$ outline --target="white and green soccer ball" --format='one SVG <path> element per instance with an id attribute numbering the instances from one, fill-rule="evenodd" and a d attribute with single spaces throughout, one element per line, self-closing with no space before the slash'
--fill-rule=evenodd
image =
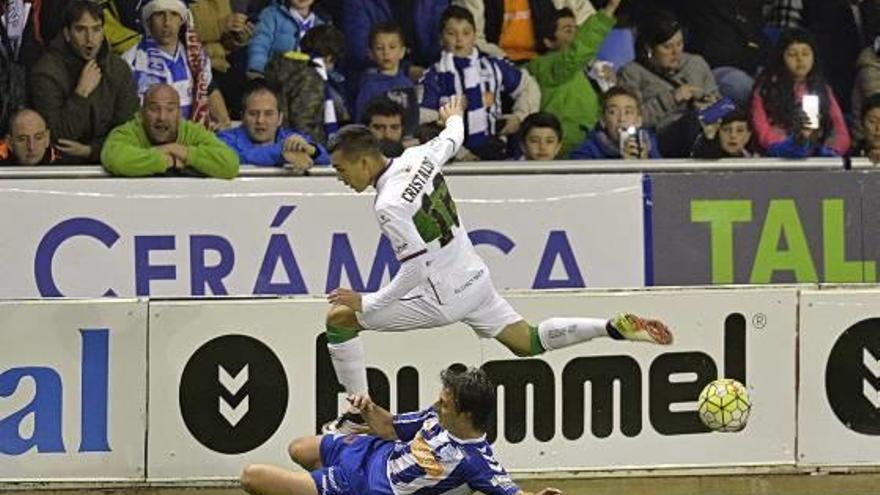
<path id="1" fill-rule="evenodd" d="M 703 388 L 698 400 L 698 412 L 701 420 L 711 430 L 723 432 L 736 432 L 742 430 L 747 424 L 751 408 L 751 404 L 747 390 L 744 385 L 733 379 L 721 378 L 711 382 Z"/>

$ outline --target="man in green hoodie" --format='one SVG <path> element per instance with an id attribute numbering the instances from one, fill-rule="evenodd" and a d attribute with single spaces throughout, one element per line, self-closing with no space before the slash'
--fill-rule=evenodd
<path id="1" fill-rule="evenodd" d="M 138 99 L 129 67 L 121 58 L 111 52 L 104 38 L 104 17 L 101 5 L 88 0 L 73 0 L 64 12 L 64 27 L 61 34 L 52 41 L 46 52 L 35 65 L 31 74 L 31 92 L 33 108 L 46 118 L 52 136 L 61 152 L 82 162 L 97 163 L 103 142 L 110 130 L 129 119 L 137 111 Z"/>
<path id="2" fill-rule="evenodd" d="M 231 179 L 237 175 L 239 167 L 239 158 L 236 152 L 201 125 L 181 118 L 179 95 L 175 88 L 167 84 L 154 84 L 145 93 L 142 109 L 133 119 L 113 130 L 108 137 L 101 153 L 101 161 L 107 171 L 114 175 L 127 176 L 145 176 L 165 174 L 194 175 Z"/>
<path id="3" fill-rule="evenodd" d="M 614 14 L 622 0 L 609 0 L 605 7 L 587 19 L 580 27 L 576 26 L 574 13 L 566 8 L 557 10 L 555 16 L 543 24 L 540 45 L 544 54 L 532 60 L 527 66 L 528 71 L 537 81 L 541 90 L 541 111 L 554 114 L 561 120 L 563 132 L 563 147 L 560 156 L 567 157 L 572 148 L 584 140 L 586 130 L 592 129 L 599 117 L 599 100 L 584 70 L 594 59 L 605 37 L 615 24 Z"/>

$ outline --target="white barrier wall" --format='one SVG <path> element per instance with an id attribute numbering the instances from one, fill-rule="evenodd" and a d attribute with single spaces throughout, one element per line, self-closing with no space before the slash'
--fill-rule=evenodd
<path id="1" fill-rule="evenodd" d="M 365 334 L 373 397 L 395 411 L 430 405 L 439 391 L 438 371 L 454 362 L 483 366 L 499 385 L 498 422 L 488 431 L 500 459 L 514 471 L 528 471 L 771 465 L 840 465 L 879 464 L 877 399 L 880 340 L 874 309 L 880 306 L 880 290 L 805 290 L 797 288 L 735 288 L 612 292 L 558 291 L 510 295 L 514 306 L 533 323 L 550 316 L 609 315 L 626 310 L 661 317 L 673 326 L 676 341 L 667 348 L 602 339 L 532 359 L 517 359 L 494 341 L 480 341 L 464 326 L 398 334 Z M 235 477 L 246 464 L 256 461 L 288 466 L 285 449 L 292 437 L 312 434 L 323 421 L 335 415 L 342 401 L 321 334 L 326 302 L 320 297 L 136 302 L 127 300 L 11 302 L 0 303 L 0 480 L 124 479 L 149 481 Z M 694 413 L 694 401 L 703 385 L 719 375 L 744 380 L 753 396 L 753 414 L 745 431 L 733 434 L 708 433 Z M 796 393 L 801 407 L 795 415 Z"/>
<path id="2" fill-rule="evenodd" d="M 321 294 L 342 284 L 373 292 L 398 268 L 390 244 L 382 242 L 372 209 L 373 193 L 356 194 L 332 177 L 303 180 L 255 178 L 232 181 L 212 181 L 185 179 L 133 180 L 107 179 L 64 181 L 26 180 L 7 181 L 0 185 L 0 230 L 14 234 L 0 246 L 0 259 L 4 260 L 4 282 L 0 287 L 0 298 L 49 297 L 256 295 Z M 450 176 L 449 183 L 463 221 L 501 288 L 516 289 L 635 287 L 644 285 L 644 251 L 641 174 L 611 175 L 537 175 L 504 177 L 500 183 L 497 176 Z"/>
<path id="3" fill-rule="evenodd" d="M 515 470 L 604 469 L 631 467 L 793 463 L 795 424 L 795 324 L 797 292 L 793 290 L 718 290 L 695 292 L 668 291 L 602 294 L 566 293 L 512 296 L 515 305 L 533 322 L 554 315 L 610 315 L 624 310 L 660 316 L 675 328 L 676 344 L 668 348 L 617 342 L 606 338 L 530 360 L 518 359 L 493 341 L 480 341 L 463 325 L 406 334 L 367 334 L 368 362 L 381 381 L 387 381 L 392 405 L 403 399 L 427 407 L 439 393 L 438 371 L 455 362 L 484 366 L 502 385 L 496 451 L 508 467 Z M 327 306 L 324 301 L 307 300 L 153 303 L 150 312 L 150 440 L 148 460 L 150 478 L 233 477 L 250 461 L 287 465 L 286 444 L 295 437 L 314 433 L 318 423 L 316 406 L 332 383 L 317 356 L 325 350 L 317 338 Z M 695 414 L 695 400 L 704 383 L 724 374 L 746 380 L 760 404 L 747 430 L 738 436 L 708 433 Z"/>
<path id="4" fill-rule="evenodd" d="M 801 296 L 800 339 L 800 394 L 798 427 L 799 445 L 798 461 L 807 464 L 880 464 L 880 366 L 880 290 L 836 290 L 804 291 Z"/>
<path id="5" fill-rule="evenodd" d="M 0 479 L 143 479 L 146 475 L 144 458 L 146 421 L 146 302 L 119 300 L 100 301 L 60 301 L 0 302 L 0 475 Z"/>

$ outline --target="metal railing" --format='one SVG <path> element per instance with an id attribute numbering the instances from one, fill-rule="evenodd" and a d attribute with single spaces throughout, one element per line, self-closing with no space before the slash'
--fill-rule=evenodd
<path id="1" fill-rule="evenodd" d="M 790 160 L 771 158 L 752 159 L 728 159 L 712 161 L 701 161 L 688 159 L 634 160 L 602 160 L 590 161 L 566 160 L 543 162 L 509 161 L 485 162 L 459 162 L 446 165 L 445 172 L 450 175 L 559 174 L 624 173 L 729 171 L 820 170 L 842 170 L 850 168 L 860 170 L 874 168 L 869 160 L 862 158 L 813 158 L 802 160 Z M 113 177 L 98 165 L 70 166 L 0 167 L 0 179 L 92 179 Z M 304 175 L 283 168 L 242 165 L 239 177 L 279 177 Z M 315 166 L 305 176 L 329 176 L 335 174 L 331 167 Z"/>

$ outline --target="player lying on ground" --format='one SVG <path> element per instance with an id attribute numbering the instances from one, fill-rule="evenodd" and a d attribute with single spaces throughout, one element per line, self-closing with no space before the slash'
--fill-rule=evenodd
<path id="1" fill-rule="evenodd" d="M 252 465 L 245 468 L 241 477 L 242 488 L 253 495 L 433 495 L 479 491 L 487 495 L 531 495 L 519 489 L 495 457 L 485 435 L 488 422 L 496 406 L 495 386 L 482 370 L 474 368 L 464 370 L 449 368 L 441 374 L 443 387 L 438 400 L 432 407 L 422 411 L 394 416 L 371 401 L 367 395 L 352 396 L 351 401 L 361 412 L 367 426 L 359 429 L 370 434 L 352 435 L 336 434 L 298 438 L 291 443 L 289 450 L 291 458 L 311 473 L 295 472 L 268 465 Z M 561 495 L 559 490 L 546 488 L 537 495 Z"/>
<path id="2" fill-rule="evenodd" d="M 455 96 L 439 110 L 445 128 L 438 137 L 423 145 L 407 149 L 399 158 L 389 159 L 382 155 L 378 142 L 365 126 L 346 126 L 328 146 L 338 179 L 357 192 L 362 192 L 372 185 L 376 190 L 374 209 L 380 229 L 389 239 L 402 266 L 393 280 L 375 293 L 363 295 L 342 287 L 333 291 L 327 297 L 333 305 L 325 319 L 328 347 L 338 379 L 350 395 L 368 393 L 364 348 L 359 334 L 360 330 L 399 331 L 437 327 L 460 321 L 469 325 L 480 337 L 496 339 L 518 356 L 532 356 L 603 336 L 665 345 L 672 343 L 672 334 L 663 322 L 625 314 L 609 320 L 596 318 L 550 318 L 532 327 L 494 289 L 487 265 L 475 251 L 441 172 L 441 166 L 456 154 L 464 141 L 463 98 Z M 329 428 L 346 428 L 360 421 L 356 415 L 345 413 Z"/>

